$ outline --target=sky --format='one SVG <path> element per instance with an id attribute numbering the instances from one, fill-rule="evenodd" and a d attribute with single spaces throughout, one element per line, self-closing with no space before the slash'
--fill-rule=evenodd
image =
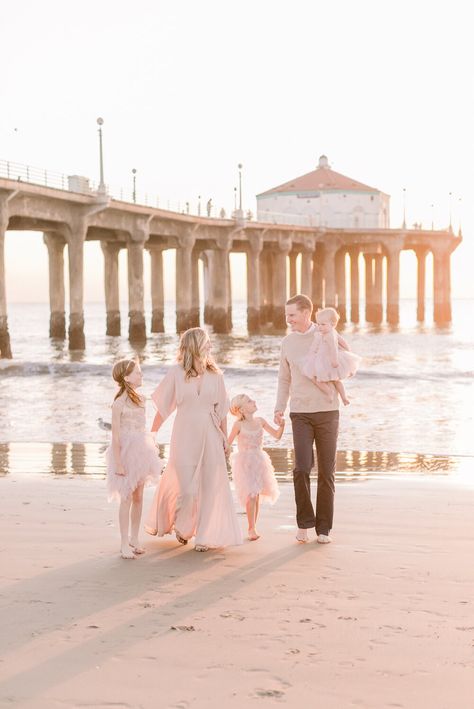
<path id="1" fill-rule="evenodd" d="M 137 170 L 137 197 L 171 208 L 211 198 L 215 206 L 232 210 L 239 163 L 243 163 L 243 206 L 255 212 L 255 195 L 316 168 L 319 155 L 326 154 L 333 169 L 391 195 L 391 226 L 401 225 L 405 189 L 407 222 L 445 228 L 450 214 L 456 231 L 461 219 L 464 241 L 453 257 L 453 296 L 473 298 L 474 222 L 472 207 L 474 151 L 473 46 L 468 4 L 462 1 L 388 0 L 383 1 L 258 0 L 169 0 L 82 0 L 81 4 L 54 0 L 2 2 L 0 159 L 99 180 L 97 117 L 103 118 L 105 180 L 114 192 L 131 198 L 133 168 Z M 48 300 L 46 248 L 39 233 L 8 232 L 6 243 L 7 298 L 12 301 Z M 102 301 L 102 256 L 98 244 L 86 244 L 85 299 Z M 407 253 L 402 258 L 402 295 L 415 294 L 415 258 Z M 166 284 L 168 297 L 173 289 L 171 253 Z M 126 295 L 124 259 L 120 292 Z M 234 272 L 243 267 L 243 259 L 235 258 Z"/>

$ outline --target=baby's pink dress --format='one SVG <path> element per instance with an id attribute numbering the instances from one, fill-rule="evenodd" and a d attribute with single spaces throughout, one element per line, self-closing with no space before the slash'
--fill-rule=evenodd
<path id="1" fill-rule="evenodd" d="M 323 336 L 318 330 L 314 336 L 309 353 L 303 359 L 301 363 L 301 370 L 304 375 L 310 378 L 314 377 L 321 382 L 326 382 L 347 379 L 355 374 L 361 361 L 361 357 L 352 352 L 345 350 L 338 346 L 337 335 L 334 330 Z M 332 364 L 334 350 L 337 354 L 338 367 L 333 367 Z"/>
<path id="2" fill-rule="evenodd" d="M 126 475 L 116 475 L 117 465 L 111 444 L 106 450 L 108 499 L 127 499 L 140 484 L 158 484 L 163 465 L 151 433 L 146 432 L 145 401 L 139 406 L 135 404 L 126 395 L 120 417 L 120 456 Z"/>
<path id="3" fill-rule="evenodd" d="M 261 425 L 256 429 L 250 428 L 242 423 L 240 432 L 237 438 L 238 451 L 231 455 L 230 460 L 233 479 L 237 496 L 241 504 L 245 507 L 248 497 L 255 497 L 259 495 L 268 500 L 272 504 L 276 501 L 280 493 L 272 464 L 268 454 L 262 450 L 263 430 Z"/>

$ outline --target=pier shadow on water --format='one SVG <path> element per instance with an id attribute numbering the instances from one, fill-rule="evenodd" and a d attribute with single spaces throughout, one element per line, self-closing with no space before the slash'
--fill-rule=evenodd
<path id="1" fill-rule="evenodd" d="M 0 476 L 23 474 L 36 474 L 58 476 L 85 476 L 97 478 L 105 478 L 105 443 L 39 443 L 17 442 L 15 443 L 0 443 Z M 455 456 L 379 451 L 339 450 L 337 456 L 337 470 L 336 477 L 339 482 L 356 482 L 374 478 L 411 475 L 444 476 L 472 470 L 474 459 L 470 456 Z M 265 448 L 271 459 L 279 481 L 291 483 L 294 464 L 294 451 L 290 448 Z M 169 453 L 169 445 L 159 445 L 159 455 L 166 460 Z M 317 477 L 317 470 L 313 470 L 313 475 Z"/>

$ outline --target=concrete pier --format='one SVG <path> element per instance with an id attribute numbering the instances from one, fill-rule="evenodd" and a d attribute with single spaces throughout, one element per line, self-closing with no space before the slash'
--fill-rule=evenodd
<path id="1" fill-rule="evenodd" d="M 211 302 L 212 298 L 212 290 L 211 279 L 214 272 L 213 257 L 213 250 L 207 250 L 200 254 L 203 262 L 204 296 L 204 306 L 203 319 L 205 324 L 212 325 L 212 306 Z"/>
<path id="2" fill-rule="evenodd" d="M 373 320 L 374 324 L 380 324 L 383 320 L 383 254 L 374 254 L 374 270 L 373 293 Z"/>
<path id="3" fill-rule="evenodd" d="M 438 247 L 433 249 L 433 299 L 434 309 L 433 314 L 434 322 L 439 325 L 445 325 L 451 321 L 451 310 L 450 291 L 451 287 L 450 276 L 450 253 L 442 244 Z"/>
<path id="4" fill-rule="evenodd" d="M 247 265 L 247 326 L 249 334 L 256 334 L 260 332 L 261 326 L 261 295 L 260 272 L 260 256 L 262 252 L 263 244 L 263 238 L 258 234 L 249 236 L 249 248 L 246 253 Z"/>
<path id="5" fill-rule="evenodd" d="M 9 220 L 7 201 L 8 201 L 8 194 L 0 194 L 0 358 L 12 359 L 12 355 L 10 341 L 10 337 L 8 328 L 7 307 L 6 295 L 5 274 L 4 249 L 5 235 Z"/>
<path id="6" fill-rule="evenodd" d="M 191 240 L 187 243 L 182 242 L 176 251 L 176 332 L 180 334 L 192 326 L 191 308 L 192 298 L 192 252 L 195 242 Z"/>
<path id="7" fill-rule="evenodd" d="M 68 330 L 69 350 L 85 350 L 85 344 L 83 302 L 83 272 L 84 244 L 86 237 L 88 226 L 86 217 L 81 216 L 77 216 L 69 222 L 66 237 L 68 249 L 69 291 L 69 325 Z"/>
<path id="8" fill-rule="evenodd" d="M 347 320 L 346 305 L 346 265 L 345 261 L 346 253 L 345 249 L 339 249 L 335 256 L 335 273 L 337 302 L 337 310 L 340 316 L 340 324 L 344 324 Z"/>
<path id="9" fill-rule="evenodd" d="M 400 252 L 407 249 L 416 253 L 418 261 L 418 288 L 417 319 L 422 320 L 425 314 L 426 255 L 433 253 L 434 294 L 434 318 L 438 325 L 451 320 L 450 255 L 462 241 L 462 235 L 455 236 L 451 229 L 332 228 L 247 221 L 241 211 L 232 219 L 195 216 L 110 199 L 102 193 L 82 193 L 14 180 L 0 178 L 0 347 L 3 357 L 12 357 L 8 327 L 4 248 L 6 231 L 39 231 L 43 233 L 49 256 L 51 321 L 50 336 L 65 337 L 64 282 L 62 276 L 64 242 L 67 246 L 69 277 L 69 312 L 68 335 L 70 349 L 85 348 L 83 304 L 83 254 L 85 241 L 100 241 L 103 250 L 107 335 L 118 335 L 120 331 L 118 276 L 118 256 L 120 248 L 128 248 L 129 338 L 138 345 L 146 341 L 143 288 L 143 248 L 150 250 L 152 312 L 152 332 L 163 332 L 164 325 L 163 250 L 176 249 L 177 282 L 176 301 L 176 330 L 181 331 L 199 322 L 199 258 L 203 260 L 204 288 L 204 321 L 218 333 L 228 333 L 232 326 L 232 294 L 229 260 L 232 251 L 246 254 L 248 289 L 247 316 L 249 332 L 258 332 L 260 326 L 271 324 L 278 330 L 286 329 L 284 306 L 288 296 L 298 289 L 310 296 L 316 309 L 325 305 L 338 307 L 342 323 L 348 317 L 344 253 L 350 254 L 350 275 L 351 321 L 359 322 L 359 253 L 365 254 L 367 263 L 367 319 L 375 324 L 383 321 L 383 258 L 387 258 L 386 321 L 394 326 L 399 322 Z"/>
<path id="10" fill-rule="evenodd" d="M 65 339 L 66 335 L 65 302 L 64 267 L 64 254 L 65 240 L 61 235 L 50 232 L 44 232 L 43 239 L 48 251 L 50 316 L 50 323 L 49 334 L 51 338 Z"/>
<path id="11" fill-rule="evenodd" d="M 119 263 L 118 263 L 120 248 L 120 244 L 116 242 L 101 241 L 101 247 L 104 258 L 104 283 L 106 314 L 106 335 L 111 336 L 120 336 L 121 332 L 121 321 L 119 299 Z"/>
<path id="12" fill-rule="evenodd" d="M 288 254 L 289 274 L 289 289 L 290 297 L 298 293 L 297 278 L 297 263 L 298 251 L 293 251 Z"/>
<path id="13" fill-rule="evenodd" d="M 272 277 L 273 271 L 273 256 L 270 250 L 268 248 L 263 250 L 260 256 L 260 272 L 261 294 L 260 316 L 261 324 L 266 325 L 272 321 L 273 317 L 273 281 Z"/>
<path id="14" fill-rule="evenodd" d="M 144 241 L 137 241 L 129 240 L 127 243 L 127 248 L 129 311 L 129 339 L 131 343 L 140 346 L 144 345 L 146 341 L 146 331 L 144 309 L 143 259 L 144 253 Z"/>
<path id="15" fill-rule="evenodd" d="M 373 254 L 364 253 L 365 271 L 365 320 L 370 323 L 374 323 L 374 310 L 375 300 L 374 277 L 374 258 Z"/>
<path id="16" fill-rule="evenodd" d="M 426 262 L 427 250 L 423 248 L 416 248 L 415 252 L 417 260 L 417 320 L 422 323 L 425 319 L 425 302 L 426 280 Z"/>
<path id="17" fill-rule="evenodd" d="M 190 317 L 191 327 L 200 327 L 200 309 L 199 286 L 199 270 L 200 250 L 195 246 L 192 252 L 191 265 L 192 274 L 191 287 L 191 306 Z"/>
<path id="18" fill-rule="evenodd" d="M 324 274 L 323 261 L 323 251 L 320 246 L 318 243 L 313 254 L 312 271 L 312 300 L 314 307 L 314 312 L 323 307 Z"/>
<path id="19" fill-rule="evenodd" d="M 308 239 L 306 241 L 301 252 L 301 293 L 308 296 L 311 300 L 312 296 L 312 264 L 314 247 Z"/>
<path id="20" fill-rule="evenodd" d="M 273 325 L 276 330 L 285 330 L 287 326 L 286 321 L 285 305 L 288 298 L 287 275 L 287 258 L 292 247 L 291 237 L 284 235 L 279 235 L 277 247 L 273 254 L 273 269 L 272 274 L 273 296 L 273 304 L 272 321 Z"/>
<path id="21" fill-rule="evenodd" d="M 387 259 L 387 322 L 394 325 L 399 323 L 399 289 L 400 247 L 398 244 L 391 245 L 386 245 Z"/>
<path id="22" fill-rule="evenodd" d="M 323 266 L 324 272 L 324 307 L 336 307 L 336 281 L 335 260 L 335 256 L 337 249 L 337 245 L 329 243 L 325 245 Z"/>
<path id="23" fill-rule="evenodd" d="M 229 285 L 230 281 L 229 256 L 229 252 L 227 248 L 217 248 L 213 254 L 213 259 L 214 273 L 211 278 L 212 294 L 211 298 L 212 318 L 212 324 L 214 332 L 218 334 L 225 334 L 230 332 L 229 321 Z"/>
<path id="24" fill-rule="evenodd" d="M 150 255 L 151 296 L 152 306 L 152 312 L 151 333 L 161 333 L 165 331 L 164 324 L 164 289 L 163 266 L 163 250 L 161 246 L 156 246 L 146 245 Z"/>
<path id="25" fill-rule="evenodd" d="M 351 322 L 356 324 L 359 323 L 360 316 L 359 311 L 359 301 L 360 297 L 359 292 L 360 288 L 359 283 L 359 248 L 354 247 L 349 250 L 350 260 L 350 280 L 351 302 L 351 312 L 350 316 Z"/>

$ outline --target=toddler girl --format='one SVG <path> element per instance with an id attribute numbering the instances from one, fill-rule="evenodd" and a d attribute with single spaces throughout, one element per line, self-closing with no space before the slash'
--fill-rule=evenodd
<path id="1" fill-rule="evenodd" d="M 256 528 L 256 524 L 259 508 L 259 499 L 260 495 L 267 498 L 273 504 L 279 496 L 278 486 L 270 459 L 267 453 L 262 450 L 263 430 L 267 432 L 279 441 L 284 429 L 284 420 L 277 430 L 273 428 L 262 418 L 253 416 L 257 409 L 255 401 L 245 394 L 241 394 L 234 397 L 231 402 L 230 411 L 237 419 L 233 426 L 228 439 L 228 446 L 237 436 L 238 451 L 231 456 L 230 462 L 237 495 L 241 503 L 246 509 L 248 521 L 248 539 L 253 541 L 259 538 Z"/>
<path id="2" fill-rule="evenodd" d="M 132 559 L 146 551 L 140 546 L 138 538 L 141 518 L 144 484 L 158 483 L 162 467 L 152 435 L 145 431 L 145 398 L 137 393 L 136 388 L 142 385 L 142 375 L 139 363 L 131 359 L 117 361 L 113 368 L 112 375 L 119 387 L 112 406 L 112 442 L 106 452 L 107 470 L 107 483 L 109 500 L 115 498 L 119 500 L 119 522 L 121 538 L 121 556 L 125 559 Z M 129 540 L 129 526 L 131 526 L 131 534 Z"/>
<path id="3" fill-rule="evenodd" d="M 349 350 L 349 347 L 345 341 L 335 330 L 340 317 L 334 308 L 328 307 L 317 311 L 316 318 L 316 324 L 317 328 L 308 355 L 303 359 L 301 369 L 304 375 L 308 377 L 331 399 L 330 383 L 333 383 L 345 406 L 349 403 L 342 380 L 353 376 L 357 370 L 361 358 Z"/>

